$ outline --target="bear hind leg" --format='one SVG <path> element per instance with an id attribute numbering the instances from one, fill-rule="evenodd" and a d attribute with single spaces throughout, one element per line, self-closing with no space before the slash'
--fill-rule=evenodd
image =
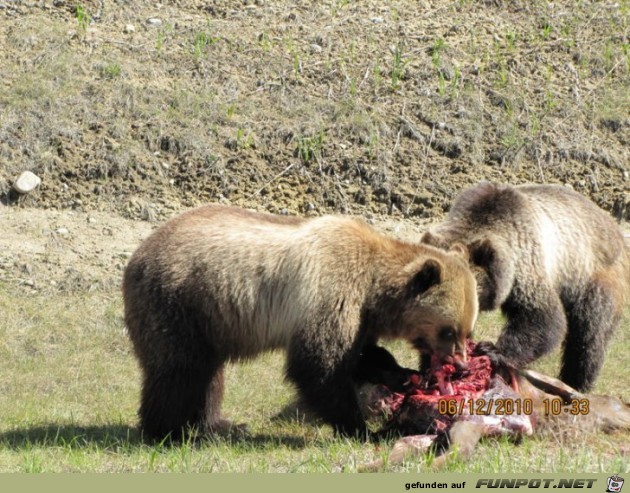
<path id="1" fill-rule="evenodd" d="M 223 383 L 222 366 L 203 364 L 194 365 L 189 362 L 183 362 L 179 364 L 162 362 L 154 368 L 146 369 L 142 392 L 141 404 L 139 412 L 142 430 L 147 437 L 154 440 L 162 440 L 168 437 L 176 441 L 183 439 L 193 430 L 204 432 L 207 427 L 208 388 L 212 387 L 221 388 L 220 392 L 213 393 L 212 412 L 213 416 L 220 412 Z"/>
<path id="2" fill-rule="evenodd" d="M 560 379 L 568 385 L 580 391 L 586 391 L 591 389 L 603 365 L 607 346 L 621 320 L 622 312 L 622 294 L 620 290 L 624 288 L 614 279 L 610 278 L 610 283 L 606 277 L 602 277 L 591 282 L 579 297 L 566 307 L 568 323 L 568 330 L 565 341 Z"/>

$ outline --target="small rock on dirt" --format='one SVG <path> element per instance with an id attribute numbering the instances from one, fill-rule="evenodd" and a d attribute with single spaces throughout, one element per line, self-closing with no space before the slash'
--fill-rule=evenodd
<path id="1" fill-rule="evenodd" d="M 132 24 L 126 24 L 124 28 L 124 33 L 129 34 L 134 33 L 135 31 L 135 26 Z M 146 21 L 148 22 L 152 19 L 150 19 Z"/>
<path id="2" fill-rule="evenodd" d="M 146 24 L 150 26 L 158 27 L 162 25 L 162 20 L 158 18 L 149 18 L 146 20 Z"/>
<path id="3" fill-rule="evenodd" d="M 41 184 L 41 178 L 29 171 L 24 171 L 16 180 L 13 185 L 14 190 L 21 194 L 26 194 L 32 191 L 36 188 Z"/>

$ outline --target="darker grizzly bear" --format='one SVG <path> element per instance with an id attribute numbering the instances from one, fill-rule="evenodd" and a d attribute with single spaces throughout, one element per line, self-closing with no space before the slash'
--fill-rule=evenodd
<path id="1" fill-rule="evenodd" d="M 626 301 L 628 255 L 623 235 L 613 219 L 588 199 L 566 187 L 542 185 L 504 186 L 482 183 L 463 192 L 455 201 L 445 222 L 425 234 L 422 241 L 427 244 L 445 247 L 455 242 L 463 242 L 468 248 L 472 266 L 477 278 L 480 310 L 490 310 L 500 307 L 508 320 L 496 344 L 497 352 L 519 368 L 551 351 L 564 339 L 564 350 L 560 378 L 569 385 L 582 391 L 591 388 L 603 363 L 606 347 L 621 319 Z"/>
<path id="2" fill-rule="evenodd" d="M 283 347 L 287 352 L 286 375 L 297 387 L 302 399 L 321 417 L 341 433 L 352 435 L 366 433 L 365 421 L 359 409 L 354 380 L 361 351 L 375 344 L 379 338 L 426 339 L 432 352 L 441 356 L 463 352 L 464 342 L 475 322 L 478 310 L 475 281 L 460 248 L 448 252 L 425 245 L 413 245 L 385 237 L 360 220 L 332 216 L 304 219 L 277 216 L 211 204 L 185 213 L 164 224 L 141 245 L 129 261 L 123 283 L 126 324 L 143 373 L 140 419 L 144 434 L 151 438 L 180 437 L 181 430 L 191 426 L 207 432 L 226 425 L 220 416 L 223 387 L 223 367 L 227 361 L 253 357 L 261 352 Z"/>

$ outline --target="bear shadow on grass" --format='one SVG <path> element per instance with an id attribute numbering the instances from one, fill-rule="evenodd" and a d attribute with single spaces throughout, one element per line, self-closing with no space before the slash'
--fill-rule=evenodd
<path id="1" fill-rule="evenodd" d="M 71 445 L 78 448 L 87 447 L 95 444 L 105 447 L 115 444 L 139 445 L 143 443 L 139 429 L 123 425 L 82 426 L 69 424 L 58 424 L 53 423 L 37 426 L 18 428 L 13 430 L 0 433 L 0 445 L 14 449 L 19 449 L 25 446 L 48 446 Z"/>
<path id="2" fill-rule="evenodd" d="M 301 402 L 299 398 L 291 401 L 287 404 L 276 414 L 271 417 L 271 421 L 276 423 L 281 422 L 297 422 L 301 424 L 308 424 L 316 426 L 324 424 L 324 421 L 309 410 L 307 405 Z"/>
<path id="3" fill-rule="evenodd" d="M 162 442 L 153 442 L 143 439 L 140 429 L 126 425 L 115 425 L 85 426 L 51 424 L 39 426 L 26 427 L 0 433 L 0 447 L 6 447 L 12 449 L 21 449 L 27 446 L 55 447 L 70 445 L 75 448 L 87 448 L 95 445 L 103 448 L 112 447 L 132 447 L 144 445 L 148 447 L 181 447 L 181 442 L 166 440 Z M 204 437 L 186 440 L 195 448 L 211 444 L 214 440 L 231 444 L 244 444 L 260 446 L 268 444 L 282 445 L 292 449 L 300 449 L 306 447 L 306 442 L 303 438 L 286 435 L 256 434 L 249 434 L 239 435 L 235 434 L 228 437 Z"/>

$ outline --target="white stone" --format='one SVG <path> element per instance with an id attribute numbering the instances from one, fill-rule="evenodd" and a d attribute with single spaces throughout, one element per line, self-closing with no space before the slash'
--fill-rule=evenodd
<path id="1" fill-rule="evenodd" d="M 17 192 L 22 194 L 26 194 L 32 191 L 36 188 L 41 184 L 41 178 L 29 171 L 24 171 L 18 178 L 14 183 L 13 187 Z"/>
<path id="2" fill-rule="evenodd" d="M 135 26 L 132 24 L 126 24 L 124 28 L 124 33 L 128 34 L 136 32 L 135 31 Z"/>
<path id="3" fill-rule="evenodd" d="M 161 19 L 157 18 L 149 18 L 145 21 L 148 25 L 157 27 L 162 25 L 162 23 Z"/>

